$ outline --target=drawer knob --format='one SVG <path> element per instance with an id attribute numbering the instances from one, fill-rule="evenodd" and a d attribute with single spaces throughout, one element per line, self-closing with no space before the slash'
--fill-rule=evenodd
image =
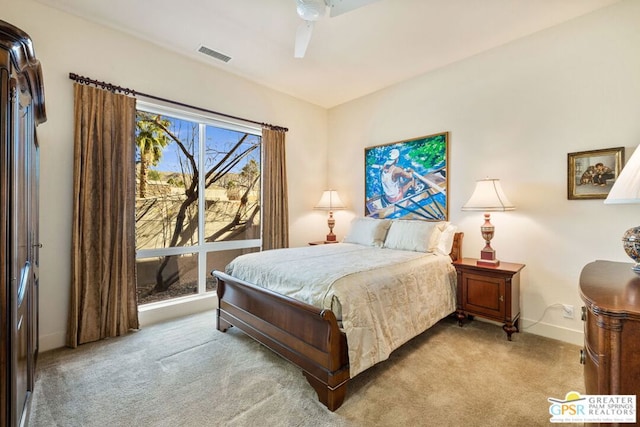
<path id="1" fill-rule="evenodd" d="M 579 359 L 580 364 L 584 365 L 586 362 L 586 354 L 585 349 L 581 349 L 580 352 L 580 361 Z"/>

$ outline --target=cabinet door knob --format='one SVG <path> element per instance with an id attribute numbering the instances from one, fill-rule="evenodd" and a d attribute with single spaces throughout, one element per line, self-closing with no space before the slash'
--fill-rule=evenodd
<path id="1" fill-rule="evenodd" d="M 504 302 L 504 296 L 502 295 L 499 296 L 499 301 L 502 302 Z"/>
<path id="2" fill-rule="evenodd" d="M 581 349 L 580 352 L 580 361 L 579 359 L 580 364 L 584 365 L 586 362 L 586 354 L 585 349 Z"/>

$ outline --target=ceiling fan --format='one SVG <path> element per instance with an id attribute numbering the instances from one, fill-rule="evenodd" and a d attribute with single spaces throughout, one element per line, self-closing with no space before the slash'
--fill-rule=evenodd
<path id="1" fill-rule="evenodd" d="M 297 10 L 298 15 L 304 22 L 300 24 L 296 32 L 294 58 L 303 58 L 310 41 L 315 22 L 322 18 L 326 12 L 326 7 L 330 8 L 330 17 L 334 17 L 366 5 L 379 0 L 296 0 Z"/>

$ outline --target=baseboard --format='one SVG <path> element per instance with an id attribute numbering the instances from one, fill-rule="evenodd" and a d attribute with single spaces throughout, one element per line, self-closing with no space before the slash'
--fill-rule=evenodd
<path id="1" fill-rule="evenodd" d="M 38 340 L 38 350 L 40 353 L 43 352 L 63 347 L 66 345 L 66 332 L 56 332 L 56 333 L 45 335 L 39 335 Z"/>
<path id="2" fill-rule="evenodd" d="M 217 305 L 217 299 L 215 294 L 210 296 L 192 299 L 187 299 L 169 304 L 144 306 L 139 309 L 139 320 L 141 328 L 153 324 L 204 311 L 216 309 Z M 575 330 L 546 323 L 533 321 L 520 318 L 520 330 L 534 334 L 580 346 L 584 345 L 584 334 L 582 330 Z M 39 340 L 39 351 L 42 352 L 66 346 L 66 334 L 61 332 L 47 335 L 40 335 Z M 484 320 L 478 317 L 477 320 Z"/>
<path id="3" fill-rule="evenodd" d="M 531 321 L 527 319 L 520 319 L 520 330 L 530 333 L 562 341 L 580 346 L 584 346 L 584 334 L 583 330 L 575 330 L 554 325 L 548 323 Z"/>

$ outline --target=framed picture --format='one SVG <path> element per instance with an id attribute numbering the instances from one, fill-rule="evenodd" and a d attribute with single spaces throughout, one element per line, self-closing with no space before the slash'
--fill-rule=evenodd
<path id="1" fill-rule="evenodd" d="M 603 149 L 571 153 L 568 153 L 568 199 L 572 200 L 581 199 L 605 199 L 622 169 L 624 162 L 624 147 L 617 147 L 615 148 Z"/>
<path id="2" fill-rule="evenodd" d="M 418 219 L 432 221 L 448 220 L 448 182 L 447 178 L 448 160 L 448 132 L 402 141 L 365 148 L 365 215 L 369 217 L 403 219 Z"/>

